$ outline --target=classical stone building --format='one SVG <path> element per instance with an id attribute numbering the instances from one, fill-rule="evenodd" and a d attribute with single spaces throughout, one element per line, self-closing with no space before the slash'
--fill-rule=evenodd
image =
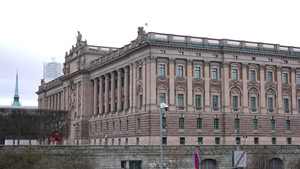
<path id="1" fill-rule="evenodd" d="M 78 31 L 77 44 L 65 55 L 64 70 L 64 75 L 48 83 L 42 82 L 38 92 L 39 109 L 61 109 L 70 111 L 72 122 L 70 136 L 65 143 L 70 144 L 113 145 L 160 145 L 159 124 L 159 102 L 165 102 L 170 106 L 168 111 L 163 110 L 163 143 L 170 145 L 196 145 L 200 144 L 209 145 L 233 145 L 239 143 L 249 145 L 272 145 L 300 144 L 300 59 L 300 47 L 294 47 L 263 43 L 223 39 L 215 39 L 150 32 L 146 34 L 143 28 L 139 28 L 137 38 L 121 48 L 108 47 L 87 45 L 86 41 L 81 40 L 81 35 Z"/>

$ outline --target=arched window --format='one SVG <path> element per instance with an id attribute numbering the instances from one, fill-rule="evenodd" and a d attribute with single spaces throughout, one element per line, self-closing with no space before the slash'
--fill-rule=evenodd
<path id="1" fill-rule="evenodd" d="M 284 169 L 283 161 L 281 159 L 277 158 L 274 158 L 270 160 L 269 163 L 269 168 L 272 169 Z"/>
<path id="2" fill-rule="evenodd" d="M 205 159 L 207 160 L 203 160 L 201 163 L 201 169 L 217 169 L 216 165 L 216 161 L 212 159 Z"/>

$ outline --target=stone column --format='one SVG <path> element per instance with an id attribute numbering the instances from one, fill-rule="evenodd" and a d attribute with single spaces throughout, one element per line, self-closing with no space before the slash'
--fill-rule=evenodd
<path id="1" fill-rule="evenodd" d="M 118 111 L 121 111 L 122 107 L 121 103 L 122 101 L 122 83 L 121 85 L 122 81 L 121 83 L 122 77 L 122 72 L 120 68 L 118 71 L 118 75 L 117 79 L 118 77 L 117 86 L 117 100 L 118 98 L 117 105 Z"/>
<path id="2" fill-rule="evenodd" d="M 157 97 L 156 93 L 157 95 L 156 88 L 156 71 L 157 73 L 156 69 L 157 71 L 156 59 L 157 58 L 153 57 L 150 59 L 150 63 L 149 68 L 150 69 L 148 73 L 149 75 L 149 77 L 147 77 L 148 81 L 149 93 L 150 101 L 149 99 L 150 110 L 157 110 L 157 103 L 156 99 Z"/>
<path id="3" fill-rule="evenodd" d="M 142 110 L 146 110 L 145 108 L 147 107 L 144 105 L 148 104 L 146 98 L 147 100 L 146 94 L 147 96 L 146 90 L 147 90 L 146 86 L 147 88 L 146 84 L 147 80 L 146 75 L 146 71 L 147 63 L 146 65 L 147 60 L 145 59 L 143 59 L 142 68 L 142 81 L 143 95 L 143 99 Z"/>
<path id="4" fill-rule="evenodd" d="M 105 74 L 105 113 L 108 113 L 109 111 L 109 94 L 108 96 L 109 92 L 109 82 L 108 78 L 109 78 L 108 74 Z"/>
<path id="5" fill-rule="evenodd" d="M 282 93 L 282 78 L 281 67 L 279 66 L 277 66 L 277 91 L 278 95 L 277 100 L 277 109 L 279 114 L 283 114 L 284 113 L 282 107 L 283 109 Z"/>
<path id="6" fill-rule="evenodd" d="M 62 98 L 61 100 L 62 95 L 61 94 L 61 90 L 58 94 L 58 110 L 61 110 L 61 102 Z"/>
<path id="7" fill-rule="evenodd" d="M 99 78 L 99 114 L 102 114 L 104 112 L 103 107 L 103 78 L 101 75 Z"/>
<path id="8" fill-rule="evenodd" d="M 47 97 L 48 101 L 47 109 L 50 110 L 51 108 L 51 96 L 49 96 Z"/>
<path id="9" fill-rule="evenodd" d="M 133 63 L 132 66 L 132 80 L 133 78 L 132 83 L 132 112 L 135 112 L 136 110 L 137 103 L 136 96 L 136 90 L 137 78 L 136 67 L 137 67 L 136 63 Z"/>
<path id="10" fill-rule="evenodd" d="M 129 84 L 130 82 L 129 89 L 129 109 L 130 113 L 132 112 L 133 102 L 133 64 L 131 63 L 129 67 L 129 82 L 130 80 Z"/>
<path id="11" fill-rule="evenodd" d="M 94 78 L 93 81 L 93 89 L 94 87 L 93 92 L 93 97 L 94 95 L 93 100 L 94 101 L 93 108 L 93 114 L 94 116 L 99 113 L 97 112 L 98 100 L 98 82 L 97 78 Z"/>
<path id="12" fill-rule="evenodd" d="M 249 113 L 248 100 L 248 80 L 247 76 L 248 70 L 247 72 L 248 66 L 248 64 L 243 63 L 242 68 L 242 89 L 243 87 L 242 96 L 242 104 L 243 112 L 245 113 Z"/>
<path id="13" fill-rule="evenodd" d="M 65 91 L 63 87 L 62 92 L 62 100 L 61 104 L 62 106 L 62 110 L 65 110 Z"/>
<path id="14" fill-rule="evenodd" d="M 125 78 L 124 83 L 124 109 L 127 110 L 129 106 L 129 83 L 128 85 L 129 81 L 129 77 L 128 79 L 129 71 L 128 67 L 125 67 L 125 75 L 124 80 Z"/>
<path id="15" fill-rule="evenodd" d="M 266 113 L 266 104 L 265 89 L 265 65 L 260 65 L 260 109 L 262 114 Z"/>
<path id="16" fill-rule="evenodd" d="M 297 96 L 296 89 L 296 71 L 295 73 L 296 69 L 295 68 L 291 68 L 291 85 L 292 93 L 291 91 L 292 107 L 292 114 L 297 114 L 297 98 L 296 94 Z"/>
<path id="17" fill-rule="evenodd" d="M 223 63 L 222 70 L 223 68 L 223 88 L 224 86 L 223 93 L 223 97 L 224 111 L 226 112 L 230 112 L 231 110 L 230 101 L 232 98 L 230 97 L 230 93 L 229 82 L 230 84 L 229 75 L 229 63 Z"/>
<path id="18" fill-rule="evenodd" d="M 175 69 L 175 62 L 173 58 L 169 58 L 169 98 L 168 96 L 169 100 L 169 102 L 170 106 L 169 104 L 170 111 L 174 111 L 176 110 L 175 101 L 175 79 L 174 81 L 175 71 L 174 73 Z"/>
<path id="19" fill-rule="evenodd" d="M 115 109 L 115 72 L 113 72 L 115 71 L 111 72 L 111 112 L 117 111 Z"/>
<path id="20" fill-rule="evenodd" d="M 205 77 L 204 75 L 205 84 L 204 82 L 205 92 L 205 102 L 204 100 L 205 104 L 204 102 L 205 108 L 205 112 L 211 112 L 210 97 L 210 73 L 211 75 L 210 65 L 208 61 L 205 61 L 204 65 Z"/>
<path id="21" fill-rule="evenodd" d="M 193 111 L 193 94 L 192 83 L 193 79 L 192 75 L 193 71 L 192 64 L 192 60 L 187 60 L 187 70 L 186 68 L 187 74 L 187 111 Z"/>

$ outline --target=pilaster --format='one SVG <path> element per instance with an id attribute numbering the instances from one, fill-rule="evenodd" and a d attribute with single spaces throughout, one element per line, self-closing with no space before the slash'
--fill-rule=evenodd
<path id="1" fill-rule="evenodd" d="M 111 112 L 117 111 L 115 109 L 115 72 L 111 72 Z"/>
<path id="2" fill-rule="evenodd" d="M 260 112 L 263 114 L 267 113 L 266 112 L 266 104 L 265 89 L 265 65 L 260 65 Z"/>
<path id="3" fill-rule="evenodd" d="M 169 100 L 170 106 L 169 104 L 170 111 L 174 111 L 176 110 L 175 103 L 175 86 L 174 82 L 175 83 L 174 79 L 175 74 L 174 70 L 175 72 L 175 63 L 173 58 L 169 58 L 169 91 L 170 89 L 169 94 Z"/>
<path id="4" fill-rule="evenodd" d="M 156 59 L 157 58 L 154 57 L 150 58 L 150 60 L 149 65 L 150 63 L 149 69 L 150 69 L 148 73 L 149 73 L 149 78 L 148 76 L 149 82 L 148 81 L 149 94 L 149 98 L 150 96 L 149 100 L 150 110 L 157 110 L 157 106 L 156 95 L 157 94 L 156 89 L 156 74 L 157 74 L 156 72 L 157 68 L 156 63 Z"/>
<path id="5" fill-rule="evenodd" d="M 279 66 L 277 66 L 277 91 L 278 95 L 277 100 L 277 109 L 279 114 L 283 114 L 284 113 L 282 107 L 283 109 L 282 93 L 282 78 L 281 67 Z"/>
<path id="6" fill-rule="evenodd" d="M 100 115 L 103 114 L 104 110 L 103 109 L 103 78 L 101 75 L 99 78 L 99 113 Z"/>
<path id="7" fill-rule="evenodd" d="M 192 90 L 193 92 L 192 86 L 192 82 L 193 78 L 192 75 L 193 71 L 192 66 L 192 60 L 187 60 L 187 111 L 193 111 L 193 95 Z"/>
<path id="8" fill-rule="evenodd" d="M 291 97 L 292 101 L 292 114 L 297 114 L 297 100 L 296 85 L 296 70 L 295 68 L 291 68 L 291 84 L 292 90 L 291 94 L 292 92 L 291 96 L 292 98 Z"/>
<path id="9" fill-rule="evenodd" d="M 205 112 L 209 112 L 211 111 L 210 98 L 210 87 L 209 83 L 210 79 L 210 63 L 207 61 L 205 61 L 204 66 L 204 71 L 205 73 L 204 78 L 205 84 L 204 82 L 205 91 L 205 95 L 204 106 L 205 106 L 204 108 Z"/>
<path id="10" fill-rule="evenodd" d="M 225 113 L 231 112 L 230 111 L 230 101 L 232 98 L 230 97 L 229 80 L 229 63 L 225 62 L 226 63 L 223 63 L 222 69 L 224 69 L 220 72 L 223 72 L 223 78 L 222 76 L 223 80 L 222 79 L 223 83 L 223 93 L 222 95 L 224 103 L 224 109 Z"/>
<path id="11" fill-rule="evenodd" d="M 108 113 L 109 111 L 109 94 L 108 96 L 109 92 L 109 82 L 108 78 L 109 78 L 108 74 L 105 74 L 105 113 Z"/>
<path id="12" fill-rule="evenodd" d="M 118 111 L 121 111 L 122 94 L 121 91 L 122 93 L 121 87 L 122 89 L 121 80 L 122 73 L 121 69 L 118 70 L 117 85 L 117 99 L 118 99 L 117 103 L 117 107 Z"/>
<path id="13" fill-rule="evenodd" d="M 124 99 L 125 97 L 124 104 L 124 109 L 127 110 L 128 110 L 129 106 L 129 70 L 127 66 L 125 68 L 124 86 Z"/>
<path id="14" fill-rule="evenodd" d="M 93 113 L 94 117 L 98 112 L 97 111 L 98 96 L 97 98 L 98 90 L 98 81 L 96 77 L 94 80 L 93 78 L 93 97 L 94 95 L 93 100 L 94 101 L 93 108 Z"/>
<path id="15" fill-rule="evenodd" d="M 242 87 L 243 89 L 242 94 L 243 92 L 242 97 L 242 104 L 243 112 L 245 113 L 249 113 L 248 100 L 248 88 L 247 86 L 248 80 L 247 76 L 248 72 L 248 64 L 244 63 L 242 66 Z"/>

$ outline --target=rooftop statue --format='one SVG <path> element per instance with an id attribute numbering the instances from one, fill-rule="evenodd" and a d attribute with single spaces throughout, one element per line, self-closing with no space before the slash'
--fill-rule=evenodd
<path id="1" fill-rule="evenodd" d="M 76 38 L 77 38 L 77 44 L 80 44 L 82 40 L 82 35 L 78 30 L 78 34 Z"/>
<path id="2" fill-rule="evenodd" d="M 138 33 L 137 31 L 138 35 L 136 43 L 137 41 L 137 45 L 141 44 L 145 39 L 146 35 L 146 33 L 144 29 L 144 27 L 138 27 Z"/>

